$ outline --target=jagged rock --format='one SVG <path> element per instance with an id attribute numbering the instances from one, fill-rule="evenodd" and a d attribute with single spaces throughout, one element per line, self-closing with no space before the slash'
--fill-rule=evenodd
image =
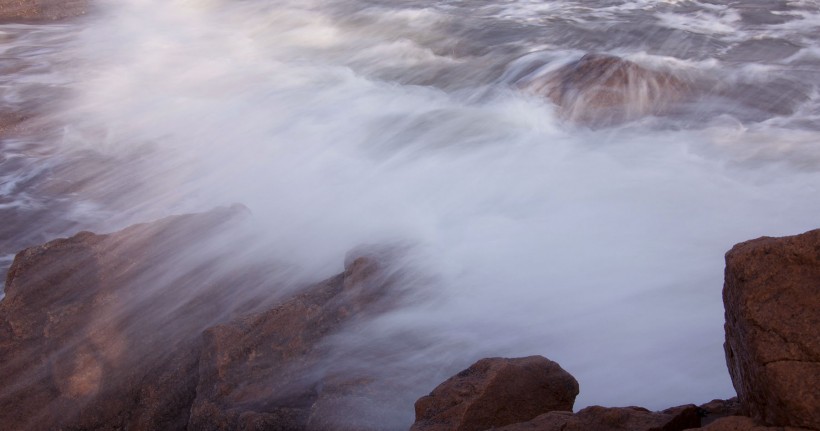
<path id="1" fill-rule="evenodd" d="M 19 252 L 9 272 L 5 297 L 0 304 L 0 419 L 3 429 L 24 430 L 59 429 L 206 430 L 305 430 L 313 422 L 313 429 L 343 430 L 333 406 L 349 405 L 352 398 L 365 398 L 374 386 L 336 370 L 327 377 L 324 340 L 344 327 L 362 322 L 363 317 L 393 306 L 398 297 L 387 292 L 397 275 L 382 262 L 394 254 L 372 247 L 352 252 L 347 258 L 345 272 L 313 286 L 302 287 L 296 297 L 293 286 L 270 284 L 268 263 L 261 268 L 233 257 L 247 251 L 247 242 L 237 241 L 233 221 L 244 209 L 235 207 L 202 214 L 171 217 L 106 235 L 85 232 Z"/>
<path id="2" fill-rule="evenodd" d="M 464 431 L 481 430 L 529 420 L 543 413 L 558 410 L 571 411 L 579 389 L 577 381 L 556 363 L 540 356 L 532 356 L 521 358 L 489 358 L 481 360 L 441 384 L 428 395 L 421 398 L 415 403 L 416 421 L 410 430 L 417 431 Z"/>
<path id="3" fill-rule="evenodd" d="M 79 16 L 88 12 L 89 6 L 88 0 L 4 0 L 0 2 L 0 22 L 7 21 L 21 21 L 25 22 L 40 21 L 50 21 Z"/>
<path id="4" fill-rule="evenodd" d="M 719 419 L 701 428 L 696 428 L 705 431 L 805 431 L 805 428 L 785 427 L 769 427 L 757 424 L 751 418 L 743 416 L 728 416 Z"/>
<path id="5" fill-rule="evenodd" d="M 667 72 L 651 70 L 635 63 L 615 56 L 600 54 L 586 54 L 580 59 L 542 76 L 527 79 L 520 85 L 536 93 L 547 97 L 559 107 L 561 115 L 571 121 L 594 126 L 605 126 L 635 119 L 646 115 L 662 113 L 671 103 L 680 99 L 687 93 L 687 83 Z"/>
<path id="6" fill-rule="evenodd" d="M 725 325 L 726 337 L 725 348 L 727 364 L 742 407 L 755 419 L 767 425 L 820 429 L 820 324 L 820 230 L 814 230 L 800 235 L 781 238 L 761 238 L 736 245 L 726 255 L 725 282 L 723 292 L 726 321 Z"/>
<path id="7" fill-rule="evenodd" d="M 391 277 L 372 256 L 359 256 L 348 260 L 344 273 L 327 280 L 273 309 L 210 328 L 205 332 L 205 344 L 200 362 L 200 375 L 196 398 L 191 413 L 190 429 L 213 429 L 226 430 L 259 429 L 250 424 L 268 424 L 264 429 L 299 430 L 307 428 L 309 420 L 314 424 L 314 429 L 335 429 L 323 416 L 334 411 L 314 407 L 323 389 L 325 376 L 318 370 L 325 352 L 321 341 L 345 324 L 352 324 L 368 312 L 375 312 L 389 306 L 391 297 L 387 295 Z"/>
<path id="8" fill-rule="evenodd" d="M 133 226 L 117 233 L 102 235 L 82 232 L 70 238 L 56 240 L 18 253 L 8 273 L 4 298 L 0 304 L 0 421 L 4 429 L 25 430 L 58 429 L 184 429 L 195 393 L 200 333 L 211 320 L 216 304 L 180 302 L 191 290 L 173 282 L 187 279 L 197 290 L 201 272 L 178 268 L 177 260 L 202 244 L 209 233 L 225 226 L 240 210 L 232 207 L 203 214 L 171 217 L 152 223 Z M 163 284 L 152 277 L 170 267 L 178 269 L 177 277 Z"/>
<path id="9" fill-rule="evenodd" d="M 677 431 L 700 426 L 700 418 L 697 407 L 692 404 L 668 409 L 661 412 L 653 412 L 640 407 L 607 408 L 598 406 L 587 407 L 575 414 L 568 412 L 551 412 L 540 416 L 530 421 L 498 428 L 499 431 L 583 431 L 593 430 L 598 431 Z"/>

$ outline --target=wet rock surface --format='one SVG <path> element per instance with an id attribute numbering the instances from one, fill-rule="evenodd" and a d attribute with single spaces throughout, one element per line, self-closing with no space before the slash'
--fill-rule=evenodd
<path id="1" fill-rule="evenodd" d="M 820 244 L 820 229 L 799 235 L 781 238 L 761 238 L 736 245 L 726 255 L 725 283 L 723 293 L 726 318 L 726 338 L 725 349 L 727 364 L 742 407 L 753 418 L 769 425 L 802 427 L 820 430 L 820 354 Z"/>
<path id="2" fill-rule="evenodd" d="M 0 305 L 0 423 L 9 429 L 167 429 L 184 428 L 196 383 L 197 347 L 200 342 L 199 332 L 210 320 L 209 304 L 180 303 L 172 283 L 149 287 L 149 275 L 173 265 L 172 261 L 191 249 L 179 246 L 181 239 L 201 236 L 237 216 L 237 209 L 222 209 L 207 214 L 171 217 L 154 223 L 133 226 L 117 233 L 104 235 L 82 232 L 70 238 L 56 240 L 18 253 L 6 279 L 6 295 Z M 178 277 L 198 281 L 196 273 L 179 272 Z M 148 296 L 139 295 L 146 289 L 159 289 Z M 196 240 L 192 246 L 203 245 Z"/>
<path id="3" fill-rule="evenodd" d="M 228 259 L 222 252 L 240 252 L 218 235 L 246 211 L 239 206 L 196 215 L 176 216 L 105 235 L 84 232 L 19 252 L 8 274 L 6 296 L 0 304 L 0 421 L 4 429 L 25 430 L 58 429 L 104 430 L 306 429 L 309 418 L 319 425 L 328 411 L 313 408 L 316 401 L 332 394 L 343 401 L 348 394 L 361 395 L 366 383 L 346 379 L 345 391 L 324 390 L 321 341 L 342 326 L 390 305 L 384 290 L 390 280 L 377 262 L 378 253 L 362 253 L 350 256 L 344 273 L 302 290 L 303 294 L 290 298 L 284 286 L 257 284 L 267 279 L 265 271 L 247 266 L 224 272 L 212 271 L 220 262 L 208 258 Z M 213 248 L 212 237 L 218 238 L 215 256 L 200 251 Z"/>
<path id="4" fill-rule="evenodd" d="M 540 356 L 531 356 L 523 358 L 489 358 L 481 360 L 441 384 L 428 395 L 419 399 L 415 404 L 416 421 L 410 430 L 416 431 L 457 430 L 461 431 L 480 430 L 525 421 L 547 412 L 558 410 L 571 411 L 579 389 L 577 381 L 556 363 Z"/>
<path id="5" fill-rule="evenodd" d="M 0 23 L 7 22 L 36 22 L 51 21 L 80 16 L 88 13 L 90 3 L 86 0 L 2 0 L 0 3 Z"/>
<path id="6" fill-rule="evenodd" d="M 326 354 L 320 343 L 326 335 L 363 316 L 365 311 L 379 308 L 378 302 L 385 298 L 389 281 L 372 258 L 358 257 L 349 262 L 344 273 L 323 282 L 304 293 L 270 310 L 208 329 L 205 333 L 205 344 L 200 361 L 197 397 L 192 409 L 190 427 L 194 429 L 248 429 L 249 424 L 278 424 L 279 429 L 305 429 L 309 420 L 317 424 L 322 423 L 322 415 L 332 412 L 313 408 L 323 391 L 325 375 L 315 372 Z"/>
<path id="7" fill-rule="evenodd" d="M 670 104 L 686 95 L 688 87 L 684 81 L 667 72 L 651 70 L 631 61 L 610 55 L 590 53 L 580 59 L 535 79 L 531 79 L 521 83 L 525 88 L 547 97 L 558 106 L 561 114 L 570 121 L 593 126 L 605 126 L 636 119 L 642 116 L 663 113 Z"/>

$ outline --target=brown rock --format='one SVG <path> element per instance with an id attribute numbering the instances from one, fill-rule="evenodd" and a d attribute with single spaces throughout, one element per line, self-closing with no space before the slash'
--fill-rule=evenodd
<path id="1" fill-rule="evenodd" d="M 780 238 L 761 238 L 736 245 L 726 255 L 725 282 L 723 292 L 726 320 L 725 328 L 726 334 L 725 353 L 730 374 L 742 406 L 753 418 L 767 425 L 802 427 L 820 430 L 820 324 L 820 229 L 795 236 Z"/>
<path id="2" fill-rule="evenodd" d="M 560 108 L 561 115 L 571 121 L 594 126 L 605 126 L 635 119 L 646 115 L 663 113 L 670 104 L 682 98 L 687 91 L 687 84 L 682 80 L 669 73 L 651 70 L 632 62 L 615 56 L 600 54 L 587 54 L 579 60 L 562 67 L 550 73 L 521 83 L 525 88 L 547 97 Z"/>
<path id="3" fill-rule="evenodd" d="M 727 400 L 715 399 L 709 402 L 699 406 L 700 412 L 702 417 L 701 424 L 703 426 L 715 421 L 723 417 L 742 415 L 743 413 L 740 403 L 737 397 L 732 398 Z"/>
<path id="4" fill-rule="evenodd" d="M 507 426 L 499 429 L 505 431 L 586 431 L 590 430 L 601 431 L 679 431 L 689 428 L 700 427 L 700 418 L 697 407 L 692 404 L 668 409 L 661 412 L 653 412 L 640 407 L 607 408 L 598 406 L 587 407 L 575 414 L 568 412 L 551 412 L 540 416 L 530 421 Z"/>
<path id="5" fill-rule="evenodd" d="M 558 410 L 571 411 L 579 389 L 577 381 L 556 363 L 540 356 L 531 356 L 523 358 L 489 358 L 481 360 L 441 384 L 428 395 L 421 398 L 415 403 L 416 421 L 410 430 L 419 431 L 453 430 L 458 431 L 481 430 L 529 420 L 543 413 Z"/>
<path id="6" fill-rule="evenodd" d="M 184 429 L 196 390 L 200 335 L 222 304 L 179 300 L 195 293 L 212 294 L 201 282 L 213 274 L 198 268 L 182 267 L 178 264 L 184 255 L 187 259 L 215 231 L 225 227 L 239 209 L 222 209 L 204 214 L 172 217 L 153 223 L 133 226 L 117 233 L 102 235 L 82 232 L 70 238 L 57 240 L 19 252 L 7 276 L 5 297 L 0 304 L 0 421 L 4 429 L 23 430 L 58 429 Z M 160 282 L 154 275 L 165 274 L 173 267 L 178 277 Z"/>
<path id="7" fill-rule="evenodd" d="M 322 360 L 327 352 L 321 342 L 345 325 L 354 324 L 364 316 L 387 308 L 392 298 L 387 293 L 392 280 L 388 271 L 372 255 L 349 258 L 344 273 L 327 280 L 273 309 L 208 329 L 205 333 L 205 344 L 200 362 L 200 375 L 196 398 L 191 413 L 190 429 L 207 429 L 230 430 L 257 429 L 296 430 L 307 429 L 309 420 L 314 424 L 312 429 L 339 429 L 330 415 L 336 413 L 327 407 L 334 399 L 324 399 L 324 406 L 318 409 L 315 405 L 324 391 L 325 377 L 321 371 Z M 349 382 L 348 386 L 355 387 L 367 382 Z M 340 395 L 335 401 L 346 398 Z"/>
<path id="8" fill-rule="evenodd" d="M 755 423 L 755 421 L 748 417 L 742 416 L 729 416 L 718 419 L 708 425 L 698 429 L 709 431 L 798 431 L 805 430 L 804 428 L 784 427 L 769 427 Z"/>
<path id="9" fill-rule="evenodd" d="M 88 0 L 0 0 L 0 23 L 13 21 L 20 22 L 50 21 L 79 16 L 87 13 L 89 8 Z"/>

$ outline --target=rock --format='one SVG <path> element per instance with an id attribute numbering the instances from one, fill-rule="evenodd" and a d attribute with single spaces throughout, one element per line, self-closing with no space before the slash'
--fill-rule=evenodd
<path id="1" fill-rule="evenodd" d="M 193 285 L 201 280 L 202 268 L 179 268 L 180 255 L 193 254 L 192 249 L 205 244 L 204 238 L 218 227 L 222 228 L 237 215 L 237 209 L 222 209 L 204 214 L 172 217 L 152 223 L 133 226 L 117 233 L 102 235 L 82 232 L 70 238 L 56 240 L 18 253 L 7 275 L 5 297 L 0 304 L 0 421 L 5 429 L 24 430 L 57 429 L 184 429 L 196 387 L 200 332 L 210 321 L 217 304 L 182 302 L 178 298 L 194 291 L 172 282 L 187 278 Z M 177 269 L 179 278 L 152 285 L 156 269 L 166 270 L 170 267 Z"/>
<path id="2" fill-rule="evenodd" d="M 743 409 L 754 419 L 768 425 L 820 429 L 820 317 L 820 229 L 799 235 L 781 238 L 761 238 L 736 245 L 726 255 L 725 282 L 723 292 L 726 340 L 724 347 L 729 371 Z"/>
<path id="3" fill-rule="evenodd" d="M 88 0 L 2 0 L 0 3 L 0 23 L 5 22 L 34 22 L 51 21 L 80 16 L 87 13 L 89 8 Z"/>
<path id="4" fill-rule="evenodd" d="M 397 249 L 363 248 L 348 255 L 345 272 L 315 285 L 301 287 L 299 296 L 294 286 L 271 284 L 269 263 L 260 268 L 234 256 L 248 252 L 232 223 L 245 210 L 236 206 L 203 214 L 176 216 L 102 236 L 87 232 L 24 250 L 17 255 L 9 271 L 5 298 L 0 303 L 0 419 L 3 429 L 24 430 L 58 429 L 217 430 L 291 430 L 316 429 L 365 429 L 358 425 L 373 417 L 338 425 L 342 418 L 336 408 L 369 402 L 387 392 L 373 392 L 377 386 L 325 363 L 328 337 L 396 304 L 397 297 L 388 289 L 399 276 L 383 262 L 396 256 Z"/>
<path id="5" fill-rule="evenodd" d="M 786 427 L 769 427 L 756 424 L 751 418 L 743 416 L 728 416 L 716 420 L 708 425 L 698 429 L 706 431 L 799 431 L 806 430 L 802 428 Z"/>
<path id="6" fill-rule="evenodd" d="M 428 395 L 421 398 L 415 403 L 416 419 L 411 431 L 430 431 L 445 430 L 462 431 L 481 430 L 529 420 L 543 413 L 558 410 L 571 411 L 579 389 L 577 381 L 556 363 L 540 356 L 532 356 L 521 358 L 489 358 L 481 360 L 441 384 Z"/>
<path id="7" fill-rule="evenodd" d="M 551 412 L 537 417 L 530 421 L 498 428 L 499 431 L 583 431 L 591 430 L 602 431 L 679 431 L 689 428 L 695 428 L 700 427 L 700 419 L 697 407 L 692 404 L 668 409 L 661 412 L 653 412 L 640 407 L 607 408 L 598 406 L 587 407 L 575 414 L 568 412 Z"/>
<path id="8" fill-rule="evenodd" d="M 663 113 L 671 103 L 681 99 L 688 91 L 686 82 L 667 72 L 655 71 L 615 56 L 600 54 L 586 54 L 580 59 L 541 76 L 526 79 L 520 83 L 523 87 L 548 98 L 559 107 L 561 115 L 571 121 L 593 126 L 606 126 L 636 119 L 646 115 Z"/>
<path id="9" fill-rule="evenodd" d="M 227 430 L 266 429 L 297 430 L 306 429 L 310 420 L 315 429 L 338 429 L 323 415 L 336 413 L 331 409 L 315 408 L 326 383 L 322 371 L 322 360 L 326 353 L 322 340 L 345 326 L 354 324 L 365 316 L 389 308 L 392 298 L 388 293 L 392 279 L 382 264 L 372 257 L 361 256 L 348 259 L 344 273 L 329 279 L 272 309 L 210 328 L 205 333 L 205 343 L 200 360 L 197 396 L 191 411 L 190 429 L 212 429 Z M 367 382 L 348 382 L 350 388 Z"/>
<path id="10" fill-rule="evenodd" d="M 732 398 L 727 400 L 715 399 L 709 402 L 699 406 L 699 410 L 702 417 L 701 424 L 703 426 L 723 417 L 730 416 L 742 415 L 742 410 L 737 396 Z"/>

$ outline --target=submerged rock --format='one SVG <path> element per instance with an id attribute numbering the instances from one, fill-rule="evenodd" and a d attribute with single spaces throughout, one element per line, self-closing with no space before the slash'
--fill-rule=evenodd
<path id="1" fill-rule="evenodd" d="M 681 99 L 687 92 L 687 84 L 682 80 L 667 72 L 651 70 L 631 61 L 614 56 L 601 54 L 587 54 L 578 60 L 539 77 L 527 79 L 520 83 L 523 87 L 548 98 L 559 107 L 560 114 L 570 121 L 593 126 L 605 126 L 636 119 L 642 116 L 663 113 L 671 103 Z"/>
<path id="2" fill-rule="evenodd" d="M 36 21 L 50 21 L 79 16 L 88 12 L 89 6 L 88 0 L 5 0 L 0 3 L 0 22 L 17 21 L 29 22 Z"/>
<path id="3" fill-rule="evenodd" d="M 522 358 L 489 358 L 481 360 L 441 384 L 428 395 L 421 398 L 415 403 L 416 419 L 411 431 L 443 431 L 447 430 L 468 431 L 478 431 L 528 420 L 547 412 L 558 410 L 571 411 L 579 389 L 577 381 L 556 363 L 540 356 L 531 356 Z"/>
<path id="4" fill-rule="evenodd" d="M 640 407 L 609 408 L 598 406 L 587 407 L 574 414 L 570 412 L 551 412 L 540 416 L 530 421 L 499 428 L 499 431 L 583 431 L 591 430 L 602 431 L 681 431 L 685 429 L 700 427 L 700 419 L 697 406 L 691 405 L 686 405 L 665 410 L 661 412 L 653 412 Z"/>
<path id="5" fill-rule="evenodd" d="M 781 238 L 765 237 L 735 245 L 726 255 L 725 285 L 723 291 L 726 319 L 725 328 L 726 334 L 725 351 L 728 368 L 743 409 L 753 418 L 765 424 L 820 429 L 820 324 L 820 230 L 814 230 L 800 235 Z"/>

